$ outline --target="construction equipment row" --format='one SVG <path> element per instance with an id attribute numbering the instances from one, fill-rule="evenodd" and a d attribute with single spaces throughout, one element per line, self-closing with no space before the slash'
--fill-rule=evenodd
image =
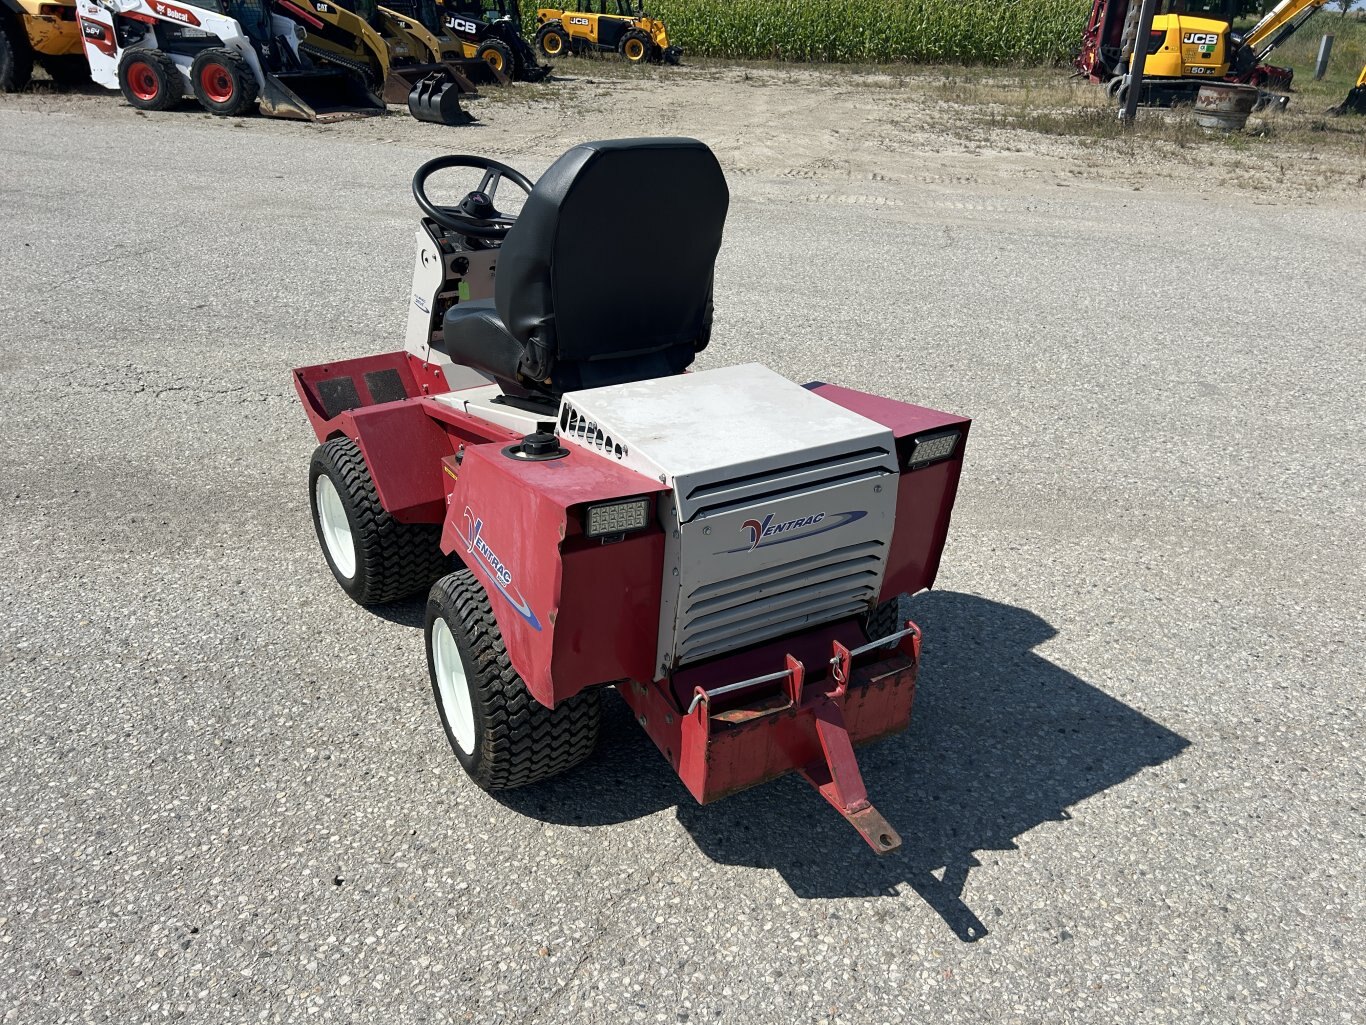
<path id="1" fill-rule="evenodd" d="M 258 109 L 267 116 L 324 121 L 382 113 L 387 104 L 406 104 L 416 119 L 457 125 L 471 120 L 459 102 L 477 95 L 478 86 L 542 80 L 550 71 L 522 34 L 522 16 L 516 0 L 394 0 L 388 7 L 369 0 L 0 0 L 0 91 L 17 91 L 27 86 L 36 63 L 62 86 L 89 80 L 122 93 L 134 108 L 163 111 L 190 95 L 208 112 L 229 117 Z M 582 16 L 559 9 L 538 11 L 538 24 L 568 24 L 576 38 L 588 36 L 577 22 L 592 18 L 594 40 L 613 40 L 628 61 L 677 61 L 680 50 L 669 45 L 663 23 L 618 0 L 620 14 L 605 13 L 604 0 L 580 0 L 585 12 L 596 2 L 601 9 Z M 574 46 L 555 48 L 553 42 L 547 53 L 573 52 Z"/>

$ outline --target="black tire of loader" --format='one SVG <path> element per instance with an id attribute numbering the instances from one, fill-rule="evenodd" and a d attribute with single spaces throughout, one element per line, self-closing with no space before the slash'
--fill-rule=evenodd
<path id="1" fill-rule="evenodd" d="M 889 636 L 904 629 L 907 620 L 913 618 L 910 614 L 912 602 L 910 595 L 903 593 L 895 596 L 874 607 L 865 617 L 864 628 L 870 642 Z"/>
<path id="2" fill-rule="evenodd" d="M 127 50 L 118 67 L 118 78 L 123 95 L 129 104 L 138 109 L 150 111 L 164 111 L 178 103 L 183 96 L 183 79 L 181 73 L 170 56 L 162 51 L 153 49 Z M 136 64 L 145 64 L 154 74 L 158 87 L 156 93 L 148 98 L 141 98 L 134 93 L 128 83 L 129 72 Z"/>
<path id="3" fill-rule="evenodd" d="M 194 59 L 191 69 L 191 85 L 195 98 L 207 112 L 220 116 L 237 116 L 253 108 L 259 94 L 259 87 L 252 68 L 238 52 L 224 48 L 212 48 L 200 52 Z M 208 95 L 202 84 L 202 76 L 210 65 L 219 66 L 232 82 L 232 92 L 226 100 L 216 100 Z"/>
<path id="4" fill-rule="evenodd" d="M 29 84 L 33 68 L 33 53 L 24 30 L 17 18 L 8 9 L 0 8 L 0 92 L 19 92 Z"/>
<path id="5" fill-rule="evenodd" d="M 518 77 L 515 58 L 510 48 L 500 40 L 494 39 L 488 39 L 481 43 L 477 52 L 478 59 L 483 60 L 512 79 Z M 489 53 L 495 54 L 498 58 L 496 62 L 489 59 Z"/>
<path id="6" fill-rule="evenodd" d="M 590 756 L 596 746 L 600 719 L 600 701 L 597 689 L 583 691 L 550 710 L 534 699 L 512 666 L 486 591 L 471 571 L 463 569 L 442 577 L 431 589 L 425 616 L 425 633 L 430 682 L 444 732 L 459 762 L 476 784 L 488 791 L 511 789 L 531 785 L 570 770 Z M 464 666 L 471 700 L 475 730 L 472 754 L 466 754 L 457 743 L 442 705 L 432 649 L 432 629 L 438 617 L 446 619 Z"/>
<path id="7" fill-rule="evenodd" d="M 624 34 L 618 46 L 618 52 L 631 64 L 643 64 L 650 61 L 654 50 L 653 40 L 644 31 L 633 29 Z M 633 58 L 628 54 L 628 49 L 637 49 L 631 46 L 633 42 L 639 44 L 639 56 Z"/>
<path id="8" fill-rule="evenodd" d="M 315 449 L 309 472 L 309 496 L 315 532 L 327 563 L 340 586 L 358 604 L 366 606 L 395 601 L 422 591 L 449 569 L 452 561 L 442 554 L 439 543 L 441 528 L 436 524 L 405 524 L 395 520 L 383 506 L 358 444 L 344 437 L 331 440 Z M 317 478 L 324 474 L 330 477 L 346 513 L 355 547 L 356 571 L 350 579 L 344 576 L 334 564 L 324 538 L 316 500 Z"/>
<path id="9" fill-rule="evenodd" d="M 556 59 L 564 56 L 572 51 L 572 45 L 570 37 L 559 24 L 552 23 L 542 26 L 537 32 L 533 41 L 537 51 L 546 59 Z M 557 48 L 553 49 L 547 47 L 546 40 L 551 38 L 555 39 Z"/>

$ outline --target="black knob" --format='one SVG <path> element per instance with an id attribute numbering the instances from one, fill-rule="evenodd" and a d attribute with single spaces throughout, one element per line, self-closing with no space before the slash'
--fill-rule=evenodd
<path id="1" fill-rule="evenodd" d="M 554 434 L 538 432 L 524 437 L 521 447 L 524 455 L 532 457 L 542 457 L 552 455 L 559 451 L 558 440 Z"/>

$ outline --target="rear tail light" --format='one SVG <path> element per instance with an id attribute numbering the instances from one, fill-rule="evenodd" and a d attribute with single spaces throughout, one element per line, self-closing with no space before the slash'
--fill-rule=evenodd
<path id="1" fill-rule="evenodd" d="M 955 453 L 961 432 L 955 429 L 922 435 L 913 439 L 907 465 L 907 469 L 915 469 L 950 458 Z"/>
<path id="2" fill-rule="evenodd" d="M 1151 31 L 1149 35 L 1148 46 L 1148 53 L 1153 54 L 1159 51 L 1164 44 L 1166 37 L 1166 31 Z"/>
<path id="3" fill-rule="evenodd" d="M 589 506 L 586 513 L 585 532 L 588 537 L 604 537 L 623 534 L 644 529 L 648 524 L 650 501 L 647 497 L 623 502 L 618 502 Z"/>

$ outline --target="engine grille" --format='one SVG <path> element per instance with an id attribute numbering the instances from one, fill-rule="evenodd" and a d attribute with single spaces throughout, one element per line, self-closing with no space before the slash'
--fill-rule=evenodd
<path id="1" fill-rule="evenodd" d="M 681 529 L 678 602 L 672 617 L 672 663 L 679 666 L 859 613 L 874 603 L 881 588 L 895 503 L 894 475 L 886 466 L 895 457 L 889 448 L 875 446 L 714 482 L 687 490 L 679 497 L 698 511 Z M 766 536 L 767 525 L 797 523 L 797 527 Z"/>
<path id="2" fill-rule="evenodd" d="M 868 541 L 761 571 L 694 588 L 683 601 L 678 659 L 684 663 L 796 631 L 808 625 L 835 620 L 869 607 L 881 584 L 885 545 L 879 541 Z"/>

